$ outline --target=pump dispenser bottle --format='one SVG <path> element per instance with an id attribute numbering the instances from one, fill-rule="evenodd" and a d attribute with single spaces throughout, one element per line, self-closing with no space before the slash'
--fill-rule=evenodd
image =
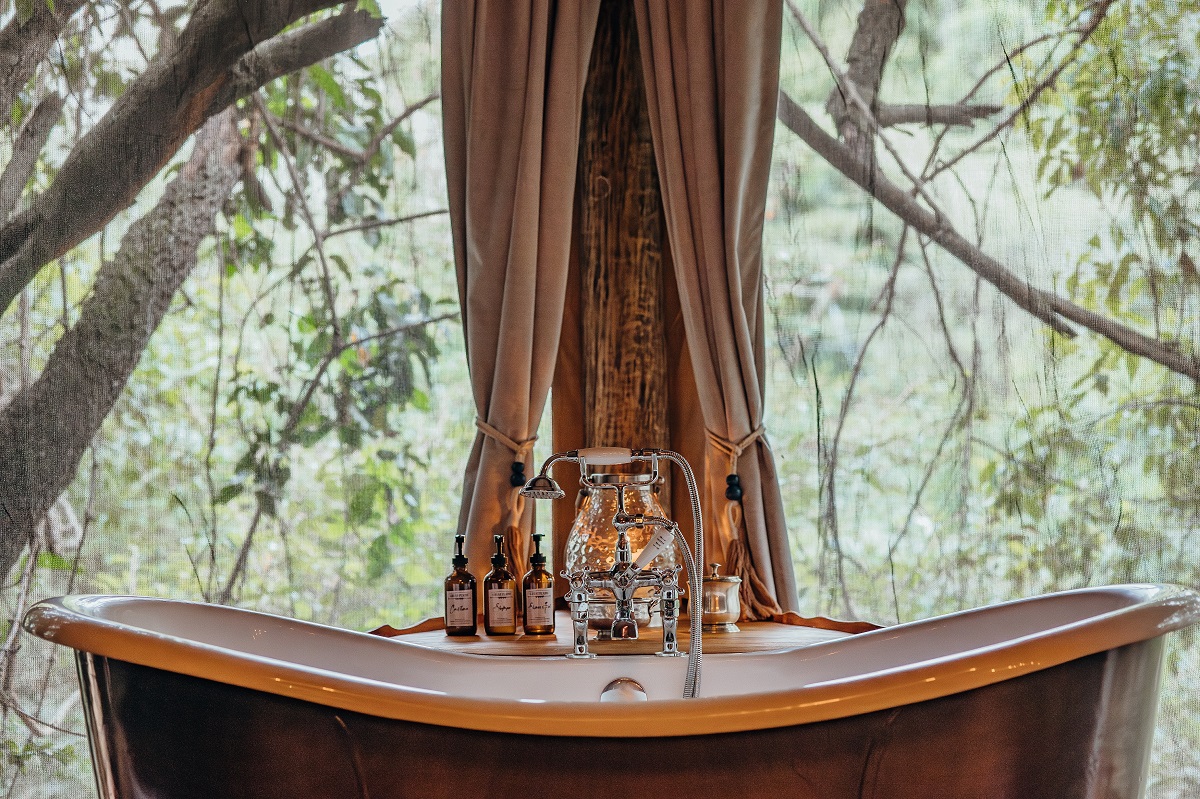
<path id="1" fill-rule="evenodd" d="M 507 569 L 507 560 L 503 552 L 503 536 L 497 534 L 494 538 L 496 545 L 496 553 L 491 557 L 492 569 L 484 578 L 484 620 L 485 630 L 488 635 L 511 635 L 516 633 L 517 580 Z"/>
<path id="2" fill-rule="evenodd" d="M 460 534 L 455 536 L 456 552 L 452 560 L 453 571 L 445 580 L 445 609 L 444 622 L 446 634 L 450 636 L 473 636 L 477 634 L 477 616 L 476 579 L 466 568 L 469 559 L 463 554 L 464 536 Z"/>
<path id="3" fill-rule="evenodd" d="M 546 569 L 546 556 L 540 552 L 540 543 L 543 537 L 541 533 L 532 535 L 535 550 L 530 559 L 531 569 L 523 576 L 524 631 L 526 635 L 553 635 L 555 627 L 553 589 L 554 583 L 552 574 Z"/>

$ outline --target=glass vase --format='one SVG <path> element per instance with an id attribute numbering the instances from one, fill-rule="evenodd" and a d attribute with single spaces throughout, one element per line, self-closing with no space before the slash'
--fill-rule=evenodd
<path id="1" fill-rule="evenodd" d="M 657 487 L 651 474 L 617 474 L 596 473 L 585 476 L 576 517 L 568 534 L 565 549 L 565 568 L 571 572 L 587 567 L 594 575 L 610 570 L 615 562 L 618 536 L 612 520 L 618 509 L 618 484 L 624 483 L 624 504 L 627 513 L 666 518 L 657 496 Z M 602 638 L 610 630 L 615 611 L 615 599 L 611 591 L 598 588 L 589 603 L 589 625 Z M 661 616 L 651 588 L 640 588 L 634 595 L 634 619 L 639 628 L 661 626 Z M 641 528 L 630 528 L 627 532 L 631 553 L 634 557 L 649 541 L 657 528 L 648 525 Z M 680 565 L 683 559 L 674 544 L 646 566 L 659 568 Z"/>

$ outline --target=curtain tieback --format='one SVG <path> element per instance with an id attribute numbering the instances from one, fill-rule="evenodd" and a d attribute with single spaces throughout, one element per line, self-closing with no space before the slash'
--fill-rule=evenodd
<path id="1" fill-rule="evenodd" d="M 735 442 L 711 431 L 706 429 L 706 436 L 711 446 L 718 451 L 728 456 L 730 466 L 729 473 L 736 476 L 738 460 L 745 450 L 765 435 L 765 428 L 762 424 L 746 435 L 746 436 Z"/>
<path id="2" fill-rule="evenodd" d="M 532 452 L 537 436 L 519 442 L 511 438 L 498 429 L 480 418 L 476 417 L 475 422 L 476 428 L 486 436 L 510 449 L 514 454 L 515 460 L 524 462 Z"/>
<path id="3" fill-rule="evenodd" d="M 482 419 L 476 417 L 475 422 L 477 429 L 487 437 L 503 445 L 513 452 L 514 460 L 511 467 L 510 486 L 514 489 L 510 492 L 504 520 L 504 526 L 507 532 L 512 535 L 524 510 L 524 498 L 520 496 L 520 489 L 525 485 L 526 479 L 524 472 L 525 463 L 532 454 L 533 447 L 537 439 L 536 435 L 523 441 L 517 441 Z"/>

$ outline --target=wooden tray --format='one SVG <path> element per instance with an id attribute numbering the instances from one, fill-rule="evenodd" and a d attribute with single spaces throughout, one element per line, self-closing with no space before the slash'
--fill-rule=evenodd
<path id="1" fill-rule="evenodd" d="M 556 612 L 556 631 L 554 636 L 526 636 L 520 633 L 509 636 L 489 636 L 482 634 L 483 626 L 479 625 L 480 635 L 469 637 L 451 637 L 446 635 L 440 621 L 435 619 L 405 630 L 383 627 L 374 633 L 432 649 L 496 656 L 545 657 L 566 655 L 572 648 L 572 630 L 568 612 Z M 703 652 L 711 654 L 738 653 L 787 649 L 845 637 L 854 632 L 793 623 L 761 622 L 739 622 L 739 632 L 705 633 L 703 637 Z M 660 651 L 662 646 L 662 628 L 641 629 L 638 640 L 609 641 L 589 640 L 589 650 L 598 655 L 646 655 Z M 680 620 L 678 631 L 678 646 L 686 652 L 690 638 L 686 618 Z"/>

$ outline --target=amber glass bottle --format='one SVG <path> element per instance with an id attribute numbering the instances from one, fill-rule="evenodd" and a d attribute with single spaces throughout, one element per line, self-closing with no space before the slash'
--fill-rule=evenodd
<path id="1" fill-rule="evenodd" d="M 503 536 L 495 535 L 496 552 L 491 559 L 493 569 L 484 577 L 484 618 L 485 632 L 489 635 L 515 635 L 517 624 L 517 581 L 507 568 L 507 560 L 503 552 Z"/>
<path id="2" fill-rule="evenodd" d="M 546 556 L 540 552 L 541 533 L 532 535 L 535 551 L 530 558 L 531 568 L 524 576 L 522 582 L 523 587 L 524 631 L 526 635 L 552 635 L 555 628 L 553 591 L 554 587 L 553 575 L 546 569 Z"/>
<path id="3" fill-rule="evenodd" d="M 473 636 L 477 634 L 477 580 L 466 568 L 469 561 L 463 552 L 464 536 L 460 534 L 455 537 L 456 552 L 452 560 L 453 571 L 445 580 L 445 611 L 444 620 L 446 634 L 452 636 Z"/>

